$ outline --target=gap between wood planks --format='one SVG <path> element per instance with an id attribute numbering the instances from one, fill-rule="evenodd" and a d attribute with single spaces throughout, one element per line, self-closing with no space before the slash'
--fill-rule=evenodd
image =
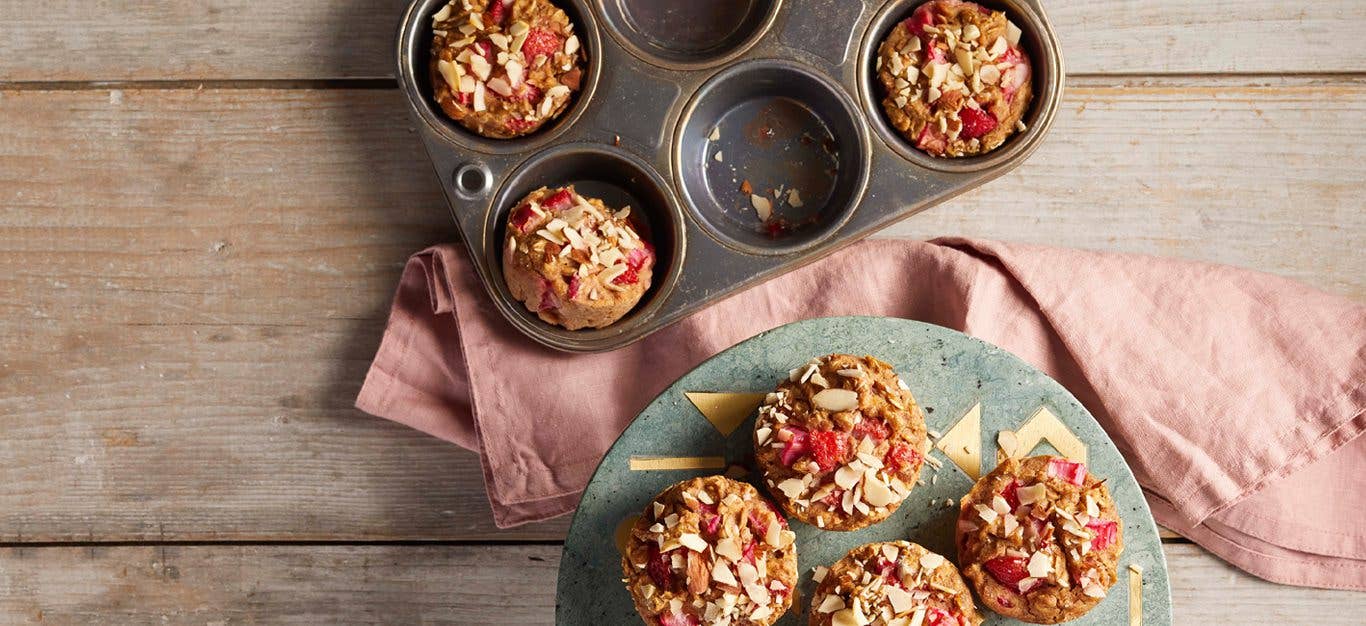
<path id="1" fill-rule="evenodd" d="M 0 91 L 72 91 L 118 89 L 141 90 L 188 90 L 205 89 L 337 90 L 385 90 L 398 88 L 397 79 L 389 77 L 302 80 L 294 79 L 131 80 L 92 81 L 0 80 Z M 1366 80 L 1366 72 L 1326 72 L 1302 72 L 1294 74 L 1251 72 L 1247 73 L 1227 72 L 1154 74 L 1138 73 L 1070 73 L 1066 75 L 1067 82 L 1079 82 L 1083 85 L 1099 84 L 1112 85 L 1190 85 L 1215 86 L 1229 84 L 1243 85 L 1276 82 L 1282 84 L 1328 84 Z"/>

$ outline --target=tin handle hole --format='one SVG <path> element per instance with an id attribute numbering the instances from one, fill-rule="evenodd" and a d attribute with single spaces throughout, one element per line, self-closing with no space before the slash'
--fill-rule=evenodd
<path id="1" fill-rule="evenodd" d="M 480 164 L 464 164 L 455 172 L 454 179 L 457 189 L 461 195 L 472 197 L 481 195 L 488 191 L 491 180 L 489 173 Z"/>

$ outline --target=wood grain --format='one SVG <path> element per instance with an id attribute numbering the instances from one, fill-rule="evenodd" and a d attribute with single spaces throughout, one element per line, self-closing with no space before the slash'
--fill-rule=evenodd
<path id="1" fill-rule="evenodd" d="M 221 0 L 199 3 L 154 0 L 135 4 L 112 2 L 0 0 L 0 80 L 19 81 L 226 80 L 375 78 L 392 76 L 396 27 L 408 0 L 293 0 L 287 1 Z M 1366 47 L 1354 44 L 1366 29 L 1366 5 L 1356 0 L 1329 0 L 1288 5 L 1279 0 L 1156 0 L 1140 3 L 1118 0 L 1044 0 L 1045 7 L 1057 30 L 1069 72 L 1090 74 L 1247 73 L 1366 72 Z"/>
<path id="2" fill-rule="evenodd" d="M 394 92 L 367 90 L 154 90 L 0 91 L 0 119 L 16 120 L 0 138 L 0 424 L 0 457 L 7 459 L 6 489 L 0 490 L 0 541 L 315 539 L 561 538 L 566 520 L 499 533 L 492 528 L 474 455 L 349 408 L 383 327 L 393 286 L 408 253 L 454 236 L 436 184 Z M 1050 139 L 1033 159 L 1007 178 L 899 225 L 893 232 L 918 236 L 957 234 L 1180 256 L 1239 264 L 1294 277 L 1358 299 L 1366 297 L 1366 265 L 1357 240 L 1366 227 L 1359 191 L 1366 161 L 1366 84 L 1279 80 L 1271 84 L 1202 88 L 1176 83 L 1078 81 Z"/>
<path id="3" fill-rule="evenodd" d="M 552 545 L 512 546 L 319 546 L 193 546 L 0 548 L 0 622 L 13 623 L 227 624 L 232 623 L 365 623 L 552 624 L 560 547 Z M 1366 605 L 1366 594 L 1294 588 L 1270 584 L 1241 574 L 1192 545 L 1165 546 L 1172 577 L 1175 624 L 1356 624 Z M 611 587 L 606 593 L 625 592 Z"/>

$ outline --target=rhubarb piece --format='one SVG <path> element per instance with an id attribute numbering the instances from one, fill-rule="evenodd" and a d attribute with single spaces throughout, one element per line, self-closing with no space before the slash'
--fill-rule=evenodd
<path id="1" fill-rule="evenodd" d="M 1052 458 L 1048 464 L 1048 475 L 1062 479 L 1075 485 L 1084 485 L 1085 483 L 1087 472 L 1084 464 L 1074 462 L 1061 458 Z"/>

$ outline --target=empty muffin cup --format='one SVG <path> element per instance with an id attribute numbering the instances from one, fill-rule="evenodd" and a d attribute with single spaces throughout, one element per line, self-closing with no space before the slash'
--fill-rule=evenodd
<path id="1" fill-rule="evenodd" d="M 867 185 L 870 142 L 853 100 L 838 86 L 816 72 L 797 63 L 768 59 L 744 63 L 725 69 L 702 86 L 684 111 L 674 143 L 675 170 L 685 203 L 706 230 L 724 244 L 751 254 L 786 254 L 818 244 L 837 230 L 852 214 Z"/>
<path id="2" fill-rule="evenodd" d="M 777 15 L 782 0 L 691 0 L 683 2 L 662 2 L 658 0 L 598 0 L 607 28 L 628 51 L 647 62 L 670 69 L 693 69 L 717 65 L 739 56 L 765 34 Z"/>

